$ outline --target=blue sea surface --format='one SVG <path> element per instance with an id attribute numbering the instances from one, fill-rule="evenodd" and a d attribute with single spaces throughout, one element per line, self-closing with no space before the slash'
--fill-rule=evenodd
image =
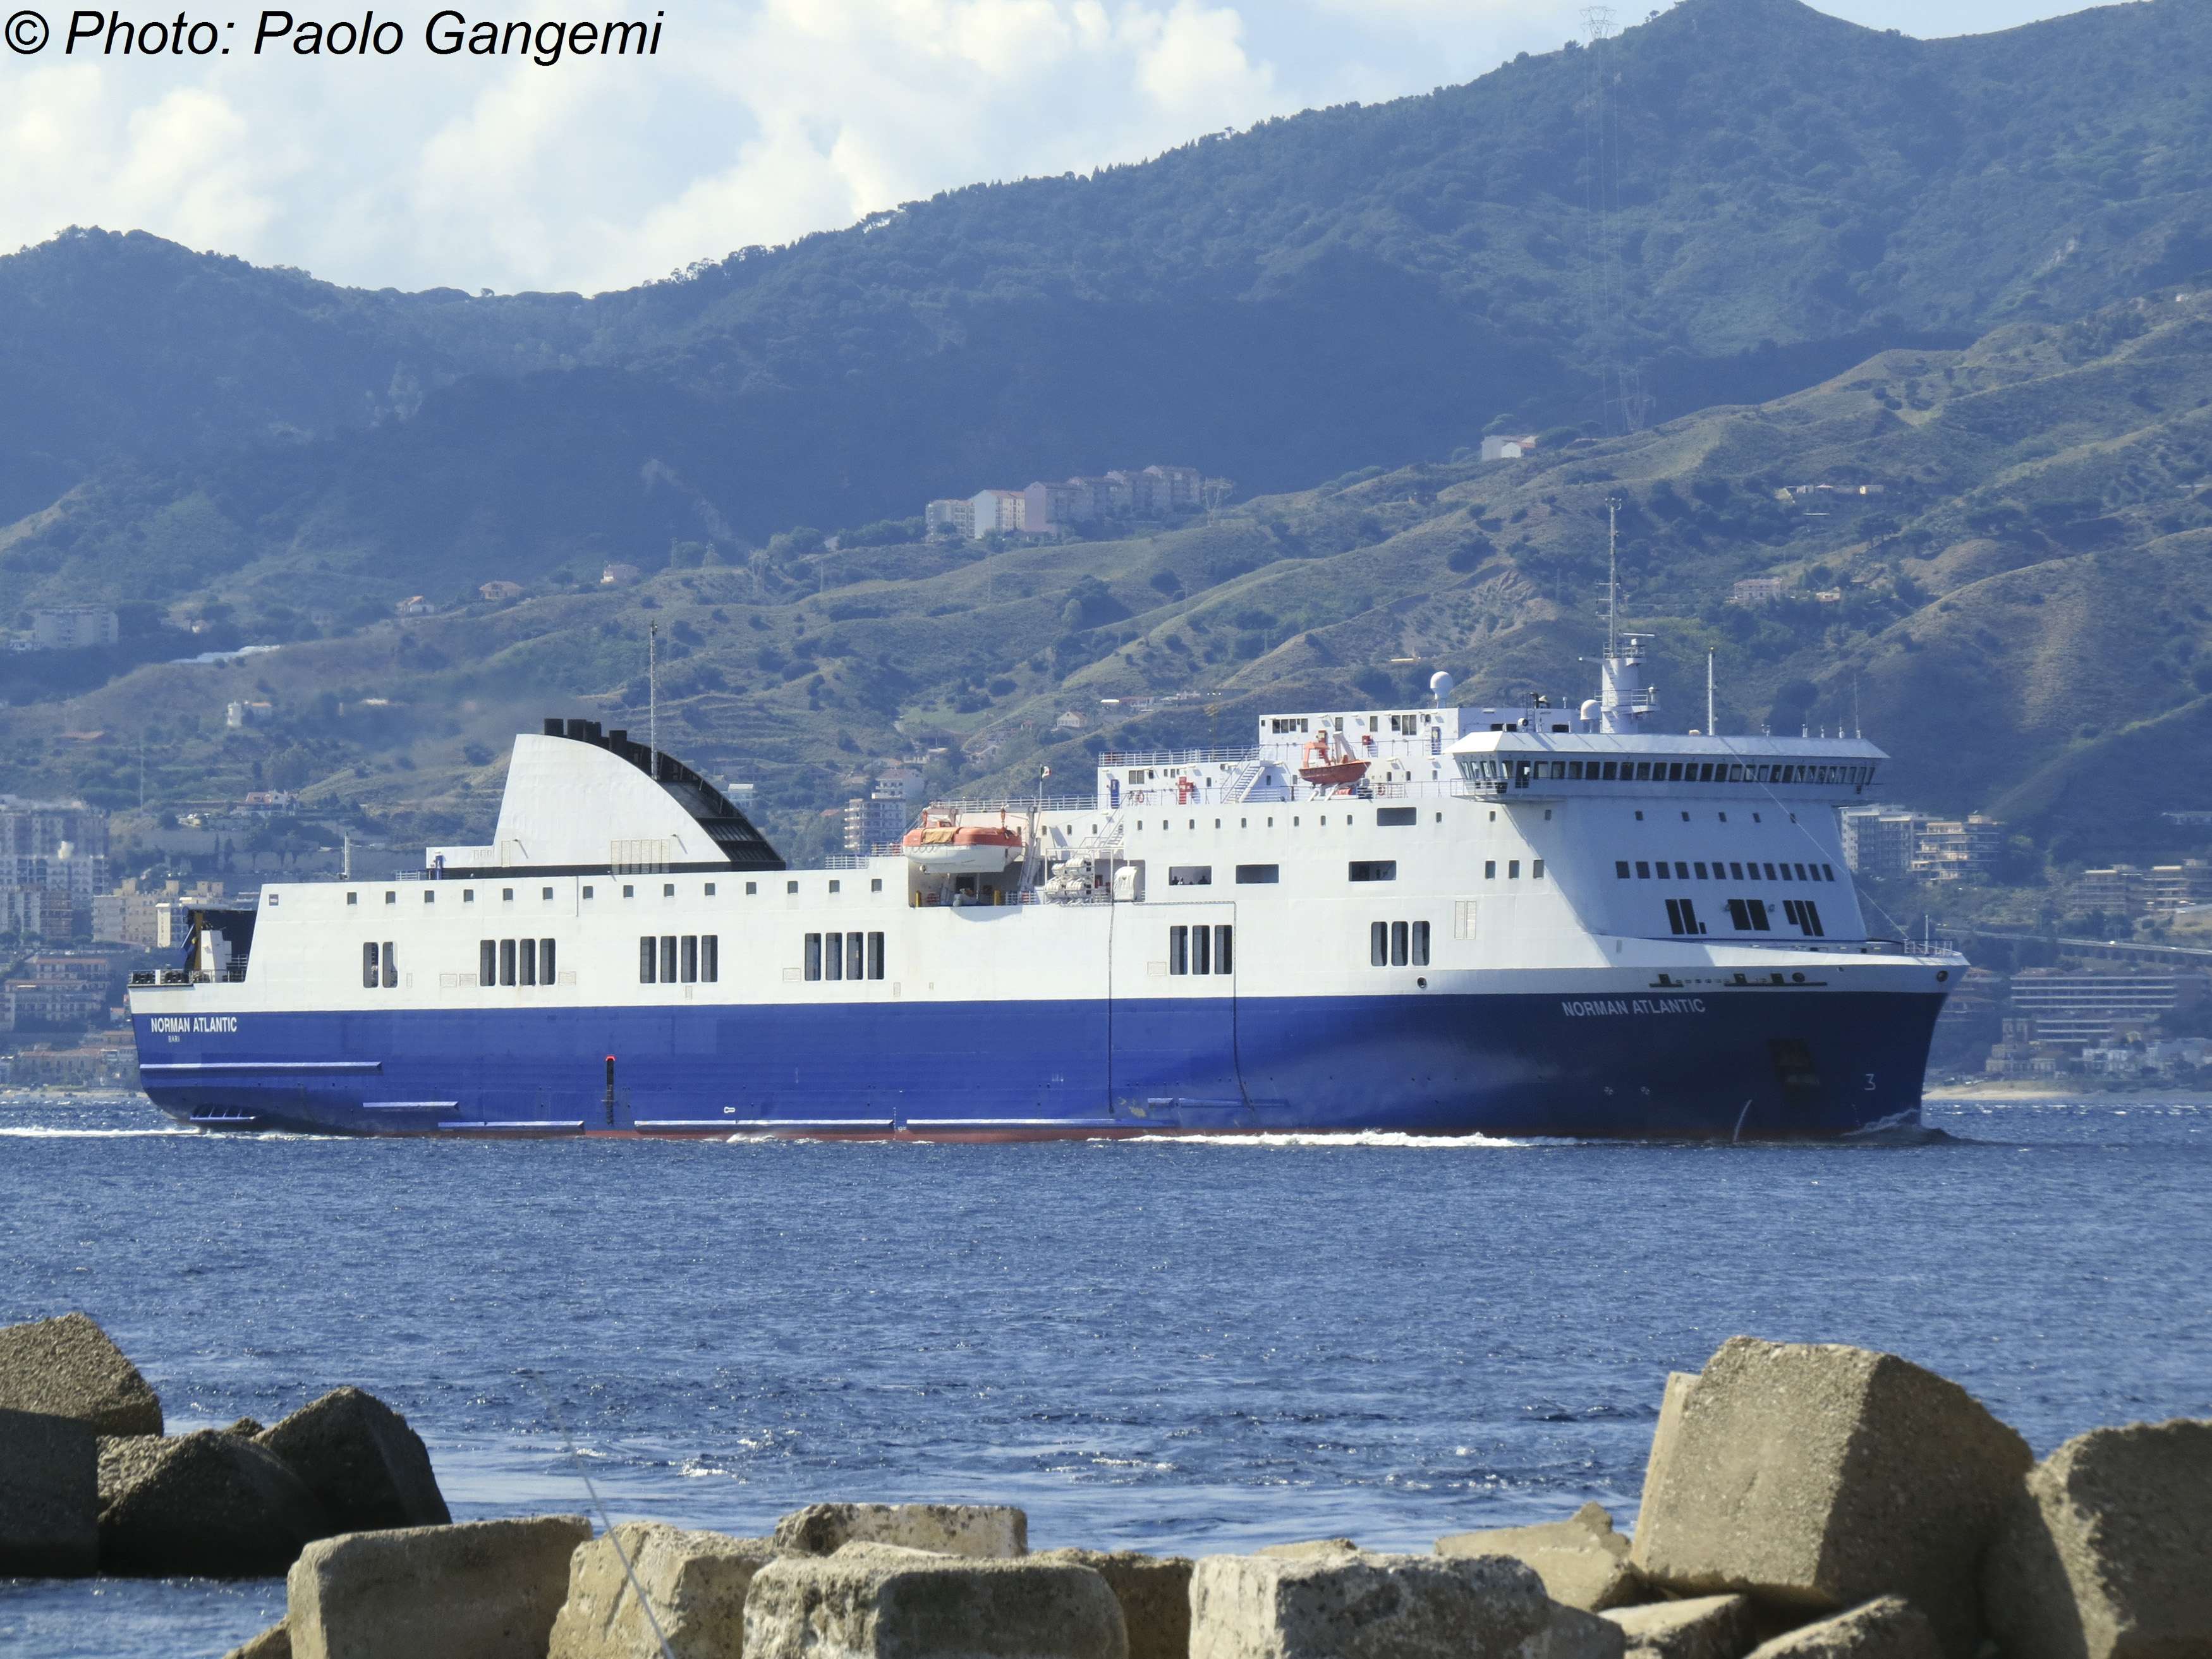
<path id="1" fill-rule="evenodd" d="M 425 1439 L 457 1517 L 592 1510 L 586 1475 L 609 1513 L 754 1534 L 808 1500 L 933 1498 L 1012 1502 L 1029 1510 L 1032 1541 L 1208 1553 L 1322 1534 L 1420 1550 L 1443 1532 L 1559 1516 L 1594 1498 L 1632 1522 L 1663 1381 L 1738 1332 L 1889 1348 L 1960 1380 L 2043 1451 L 2095 1425 L 2212 1412 L 2212 1107 L 2199 1103 L 1931 1105 L 1934 1144 L 1783 1147 L 1360 1139 L 956 1146 L 605 1141 L 521 1144 L 229 1137 L 169 1130 L 143 1102 L 46 1097 L 0 1104 L 1 1323 L 82 1309 L 103 1322 L 159 1389 L 173 1430 L 280 1416 L 337 1383 L 359 1383 L 401 1409 Z M 282 1614 L 282 1582 L 0 1581 L 0 1654 L 129 1659 L 216 1655 Z"/>

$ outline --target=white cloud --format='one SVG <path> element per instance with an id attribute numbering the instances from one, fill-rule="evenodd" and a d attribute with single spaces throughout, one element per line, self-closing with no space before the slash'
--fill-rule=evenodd
<path id="1" fill-rule="evenodd" d="M 945 188 L 1140 159 L 1200 134 L 1316 105 L 1425 91 L 1578 33 L 1576 0 L 631 0 L 617 15 L 665 9 L 659 55 L 651 59 L 575 58 L 546 69 L 518 59 L 432 58 L 421 45 L 428 4 L 406 15 L 408 43 L 396 58 L 338 60 L 243 55 L 257 12 L 240 10 L 229 58 L 62 58 L 58 40 L 36 58 L 0 58 L 0 246 L 41 240 L 69 223 L 137 228 L 361 285 L 596 289 L 629 283 L 746 244 L 779 242 Z M 2062 9 L 2046 0 L 1914 0 L 1917 29 L 1932 33 L 2001 26 Z M 1904 0 L 1826 0 L 1832 10 L 1885 24 Z M 468 15 L 501 20 L 545 15 L 525 0 L 492 0 Z"/>

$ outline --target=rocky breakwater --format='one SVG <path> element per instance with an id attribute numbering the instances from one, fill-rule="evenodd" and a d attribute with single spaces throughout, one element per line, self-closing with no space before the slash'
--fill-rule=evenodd
<path id="1" fill-rule="evenodd" d="M 243 1577 L 283 1575 L 313 1540 L 373 1528 L 443 1523 L 450 1519 L 422 1443 L 398 1413 L 356 1388 L 336 1389 L 268 1428 L 251 1421 L 176 1436 L 167 1435 L 160 1400 L 134 1364 L 90 1318 L 75 1315 L 0 1328 L 0 1576 L 166 1575 Z"/>
<path id="2" fill-rule="evenodd" d="M 421 1443 L 394 1413 L 357 1390 L 338 1389 L 279 1423 L 163 1437 L 153 1391 L 90 1322 L 74 1318 L 0 1331 L 0 1572 L 287 1570 L 288 1616 L 230 1659 L 2212 1659 L 2212 1421 L 2094 1430 L 2036 1463 L 2025 1443 L 1957 1385 L 1888 1353 L 1733 1338 L 1699 1371 L 1667 1380 L 1633 1536 L 1594 1504 L 1554 1523 L 1445 1535 L 1429 1554 L 1376 1552 L 1334 1538 L 1195 1559 L 1067 1548 L 1031 1554 L 1023 1512 L 992 1505 L 817 1504 L 787 1515 L 761 1538 L 630 1522 L 599 1536 L 580 1516 L 450 1523 Z"/>

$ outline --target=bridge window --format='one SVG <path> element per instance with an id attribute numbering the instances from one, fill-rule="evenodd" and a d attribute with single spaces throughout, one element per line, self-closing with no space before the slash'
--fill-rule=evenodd
<path id="1" fill-rule="evenodd" d="M 1616 874 L 1618 878 L 1626 879 L 1630 878 L 1631 873 L 1630 863 L 1626 860 L 1616 860 Z"/>
<path id="2" fill-rule="evenodd" d="M 1650 878 L 1650 875 L 1649 860 L 1638 860 L 1635 866 L 1638 878 Z"/>
<path id="3" fill-rule="evenodd" d="M 1418 822 L 1418 809 L 1408 806 L 1378 807 L 1376 813 L 1377 826 L 1409 826 Z"/>
<path id="4" fill-rule="evenodd" d="M 1396 875 L 1395 860 L 1353 860 L 1349 865 L 1348 878 L 1353 882 L 1395 881 Z"/>
<path id="5" fill-rule="evenodd" d="M 1277 884 L 1279 881 L 1279 866 L 1273 864 L 1249 864 L 1236 866 L 1236 881 L 1237 884 Z"/>
<path id="6" fill-rule="evenodd" d="M 1201 886 L 1212 884 L 1212 870 L 1210 866 L 1182 866 L 1169 867 L 1168 882 L 1170 886 Z"/>

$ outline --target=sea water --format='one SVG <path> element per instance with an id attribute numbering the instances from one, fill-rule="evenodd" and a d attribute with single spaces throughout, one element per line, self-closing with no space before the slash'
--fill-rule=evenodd
<path id="1" fill-rule="evenodd" d="M 1631 1523 L 1666 1373 L 1696 1367 L 1732 1333 L 1895 1350 L 1965 1383 L 2039 1451 L 2095 1425 L 2212 1411 L 2212 1105 L 2148 1103 L 1930 1107 L 1928 1144 L 1774 1147 L 1370 1139 L 948 1146 L 726 1142 L 454 1143 L 231 1137 L 171 1130 L 143 1103 L 41 1097 L 0 1106 L 0 1322 L 86 1310 L 122 1344 L 160 1392 L 172 1431 L 280 1416 L 338 1383 L 361 1384 L 402 1411 L 426 1441 L 456 1517 L 579 1511 L 759 1534 L 786 1510 L 819 1499 L 956 1499 L 1021 1504 L 1037 1547 L 1073 1543 L 1197 1553 L 1328 1534 L 1419 1550 L 1445 1532 L 1560 1516 L 1594 1498 Z M 282 1613 L 282 1581 L 0 1583 L 0 1653 L 126 1659 L 215 1655 Z"/>

